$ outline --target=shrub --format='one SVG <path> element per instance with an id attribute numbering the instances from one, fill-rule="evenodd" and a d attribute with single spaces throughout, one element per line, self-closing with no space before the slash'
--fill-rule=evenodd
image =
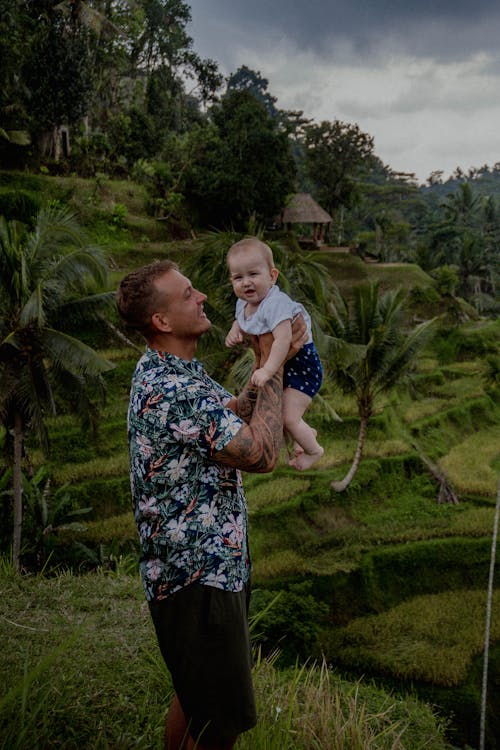
<path id="1" fill-rule="evenodd" d="M 0 189 L 0 215 L 3 215 L 7 221 L 13 220 L 17 220 L 27 224 L 30 224 L 35 216 L 41 208 L 41 201 L 38 195 L 26 190 L 20 189 L 11 190 L 9 189 Z"/>
<path id="2" fill-rule="evenodd" d="M 440 301 L 440 294 L 433 286 L 429 285 L 425 286 L 421 285 L 416 285 L 410 289 L 410 302 L 416 305 L 434 304 Z"/>
<path id="3" fill-rule="evenodd" d="M 434 593 L 451 589 L 483 587 L 488 575 L 491 542 L 489 538 L 475 539 L 447 538 L 413 542 L 372 550 L 364 556 L 360 567 L 362 583 L 366 601 L 375 611 L 382 611 L 410 597 L 428 593 Z"/>
<path id="4" fill-rule="evenodd" d="M 460 280 L 457 266 L 452 266 L 444 265 L 433 270 L 432 275 L 435 279 L 438 292 L 442 295 L 448 295 L 453 296 L 458 288 Z"/>
<path id="5" fill-rule="evenodd" d="M 130 506 L 130 481 L 128 476 L 105 479 L 95 479 L 66 487 L 64 490 L 78 507 L 92 507 L 93 511 L 88 518 L 105 518 L 120 514 Z"/>
<path id="6" fill-rule="evenodd" d="M 304 660 L 318 653 L 317 645 L 321 624 L 325 620 L 328 610 L 326 605 L 317 601 L 311 593 L 311 582 L 306 582 L 299 584 L 292 584 L 276 596 L 276 592 L 260 589 L 253 592 L 251 613 L 258 618 L 258 634 L 256 638 L 266 654 L 279 648 L 282 662 L 294 664 L 297 658 Z"/>

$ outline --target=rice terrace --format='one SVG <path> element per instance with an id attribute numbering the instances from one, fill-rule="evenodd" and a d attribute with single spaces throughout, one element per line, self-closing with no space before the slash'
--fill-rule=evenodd
<path id="1" fill-rule="evenodd" d="M 131 503 L 127 426 L 130 381 L 145 342 L 122 325 L 114 294 L 124 274 L 154 260 L 172 259 L 207 299 L 203 306 L 212 326 L 199 340 L 196 356 L 232 394 L 242 391 L 255 361 L 247 342 L 228 349 L 223 342 L 233 320 L 235 300 L 225 260 L 228 248 L 243 237 L 258 236 L 272 247 L 280 287 L 307 307 L 324 371 L 323 385 L 306 413 L 325 452 L 316 464 L 301 472 L 288 465 L 290 446 L 284 443 L 277 467 L 270 473 L 244 473 L 252 564 L 251 631 L 258 724 L 237 740 L 241 750 L 494 750 L 500 747 L 500 555 L 494 559 L 500 476 L 500 163 L 418 183 L 414 175 L 395 172 L 376 155 L 373 138 L 355 123 L 311 121 L 304 113 L 279 109 L 262 74 L 244 66 L 225 79 L 214 61 L 200 59 L 186 30 L 188 3 L 140 0 L 133 9 L 114 3 L 21 3 L 0 19 L 0 41 L 9 63 L 2 67 L 0 109 L 0 631 L 1 638 L 0 749 L 160 750 L 163 746 L 164 716 L 174 691 L 158 647 L 138 571 L 139 541 Z"/>

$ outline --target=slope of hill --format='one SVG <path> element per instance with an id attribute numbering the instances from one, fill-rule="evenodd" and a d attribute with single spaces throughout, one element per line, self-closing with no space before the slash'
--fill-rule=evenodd
<path id="1" fill-rule="evenodd" d="M 416 690 L 439 704 L 447 716 L 453 715 L 454 744 L 475 743 L 479 718 L 480 657 L 482 649 L 481 598 L 486 590 L 497 478 L 500 467 L 500 408 L 498 391 L 488 383 L 487 355 L 500 347 L 500 321 L 478 320 L 456 327 L 450 320 L 420 361 L 412 389 L 399 389 L 370 421 L 364 461 L 349 491 L 337 496 L 330 483 L 343 474 L 353 455 L 358 426 L 355 404 L 325 383 L 323 398 L 310 409 L 310 420 L 320 433 L 326 453 L 316 468 L 298 475 L 283 461 L 271 476 L 246 476 L 254 560 L 255 585 L 265 593 L 279 588 L 283 595 L 262 624 L 263 643 L 269 650 L 279 644 L 284 658 L 327 655 L 329 662 L 355 675 L 367 674 L 401 690 Z M 45 459 L 35 445 L 28 448 L 33 467 L 45 466 L 52 479 L 51 508 L 66 494 L 70 508 L 92 508 L 77 524 L 62 523 L 45 543 L 53 561 L 70 562 L 74 567 L 113 566 L 123 556 L 136 553 L 136 533 L 130 507 L 126 436 L 126 413 L 129 381 L 138 354 L 107 330 L 87 331 L 86 336 L 117 366 L 107 377 L 108 395 L 96 441 L 90 441 L 67 415 L 50 421 L 51 455 Z M 167 254 L 181 263 L 191 247 L 191 241 L 169 242 L 165 226 L 144 214 L 142 189 L 129 183 L 83 181 L 72 178 L 36 178 L 27 191 L 43 190 L 54 200 L 67 200 L 75 207 L 93 237 L 109 251 L 112 288 L 127 270 Z M 426 293 L 434 289 L 432 279 L 415 264 L 368 264 L 350 254 L 321 252 L 316 254 L 346 297 L 355 284 L 377 279 L 383 289 L 401 285 L 411 293 L 411 317 L 421 319 L 448 312 L 448 300 Z M 438 487 L 420 456 L 424 455 L 449 477 L 461 501 L 458 505 L 437 504 Z M 492 701 L 497 700 L 499 657 L 493 648 Z M 495 714 L 489 713 L 489 748 L 497 748 Z M 325 406 L 333 407 L 343 421 L 332 421 Z M 494 619 L 500 621 L 500 600 L 494 599 Z M 500 643 L 500 633 L 495 625 L 492 639 Z"/>

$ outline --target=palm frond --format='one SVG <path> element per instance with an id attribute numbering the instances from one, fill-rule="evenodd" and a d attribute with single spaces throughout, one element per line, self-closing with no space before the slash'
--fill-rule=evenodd
<path id="1" fill-rule="evenodd" d="M 55 320 L 66 320 L 69 318 L 77 322 L 98 321 L 102 318 L 103 313 L 109 312 L 115 308 L 115 291 L 98 293 L 69 300 L 58 308 L 51 316 L 51 324 Z"/>
<path id="2" fill-rule="evenodd" d="M 24 327 L 29 326 L 33 321 L 40 327 L 44 326 L 46 322 L 46 317 L 44 307 L 44 292 L 41 284 L 37 284 L 35 288 L 21 310 L 20 317 L 20 325 Z"/>
<path id="3" fill-rule="evenodd" d="M 58 249 L 69 245 L 84 246 L 87 241 L 86 233 L 81 229 L 74 214 L 67 207 L 49 206 L 41 210 L 38 214 L 34 229 L 28 236 L 26 242 L 26 254 L 31 264 L 40 263 L 48 257 L 56 255 Z"/>
<path id="4" fill-rule="evenodd" d="M 235 362 L 231 368 L 225 383 L 226 387 L 233 392 L 239 392 L 245 387 L 248 382 L 255 363 L 255 359 L 252 348 L 247 348 Z"/>
<path id="5" fill-rule="evenodd" d="M 43 276 L 44 280 L 57 280 L 63 289 L 85 289 L 88 284 L 89 279 L 102 286 L 107 282 L 108 271 L 105 259 L 101 249 L 97 247 L 87 245 L 83 247 L 77 247 L 66 251 L 63 255 L 51 257 L 50 262 L 45 266 Z"/>
<path id="6" fill-rule="evenodd" d="M 379 374 L 374 383 L 374 393 L 387 392 L 403 379 L 411 374 L 411 368 L 418 354 L 428 342 L 435 331 L 436 317 L 421 324 L 411 331 L 407 332 L 400 336 L 396 346 L 393 348 L 385 359 L 384 366 L 380 368 Z"/>
<path id="7" fill-rule="evenodd" d="M 115 365 L 102 357 L 90 347 L 74 337 L 51 328 L 45 328 L 40 333 L 40 340 L 48 357 L 60 368 L 68 371 L 75 375 L 94 376 L 113 369 Z"/>
<path id="8" fill-rule="evenodd" d="M 348 369 L 353 365 L 360 363 L 366 355 L 367 349 L 366 345 L 347 342 L 343 339 L 328 335 L 325 335 L 319 347 L 320 354 L 331 363 L 334 362 L 336 368 Z"/>

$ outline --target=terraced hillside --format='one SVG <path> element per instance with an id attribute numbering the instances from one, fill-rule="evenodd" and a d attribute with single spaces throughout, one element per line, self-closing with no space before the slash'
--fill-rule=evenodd
<path id="1" fill-rule="evenodd" d="M 364 458 L 351 488 L 339 495 L 331 487 L 331 481 L 343 475 L 355 449 L 358 427 L 354 403 L 328 390 L 324 397 L 343 421 L 328 420 L 320 403 L 311 410 L 311 420 L 321 436 L 326 453 L 315 468 L 300 474 L 287 467 L 286 454 L 272 475 L 246 476 L 254 563 L 254 586 L 260 590 L 284 590 L 283 613 L 277 605 L 274 624 L 266 630 L 269 647 L 279 644 L 286 654 L 288 647 L 319 658 L 322 652 L 331 663 L 355 675 L 370 674 L 391 686 L 412 687 L 451 714 L 459 742 L 475 743 L 479 718 L 480 656 L 483 648 L 485 604 L 495 500 L 500 464 L 500 406 L 493 390 L 488 390 L 485 360 L 475 352 L 493 347 L 500 337 L 500 324 L 488 322 L 463 327 L 461 339 L 470 340 L 471 357 L 441 365 L 432 347 L 420 362 L 413 389 L 394 394 L 370 423 Z M 136 549 L 136 533 L 130 508 L 125 421 L 128 386 L 137 355 L 131 348 L 115 347 L 104 352 L 117 365 L 108 378 L 108 398 L 96 443 L 85 438 L 65 416 L 55 420 L 51 426 L 53 452 L 48 465 L 55 484 L 69 494 L 75 505 L 93 508 L 76 530 L 61 530 L 56 538 L 61 558 L 69 556 L 75 564 L 104 563 Z M 285 602 L 298 592 L 327 608 L 314 625 L 314 637 L 303 637 L 301 628 L 308 623 L 290 623 Z M 460 499 L 458 505 L 437 503 L 438 486 L 421 459 L 422 454 L 444 472 Z M 491 701 L 497 700 L 499 651 L 493 647 Z M 493 640 L 500 643 L 500 599 L 497 593 L 493 605 Z M 492 713 L 489 724 L 493 733 L 500 731 Z M 34 463 L 44 460 L 35 452 Z"/>
<path id="2" fill-rule="evenodd" d="M 498 390 L 488 380 L 487 355 L 500 348 L 500 322 L 476 319 L 454 327 L 446 316 L 446 324 L 420 361 L 413 386 L 392 394 L 370 421 L 363 462 L 350 488 L 340 495 L 331 488 L 331 481 L 343 476 L 354 452 L 359 427 L 354 402 L 340 396 L 328 382 L 310 412 L 310 421 L 317 429 L 326 452 L 315 468 L 300 474 L 287 467 L 285 455 L 272 475 L 245 477 L 249 505 L 254 566 L 255 606 L 264 605 L 269 591 L 279 590 L 283 593 L 262 624 L 263 640 L 270 649 L 278 645 L 286 658 L 325 655 L 330 663 L 353 675 L 371 675 L 389 685 L 415 690 L 439 705 L 452 718 L 455 745 L 477 744 L 485 606 L 495 501 L 500 469 L 500 407 Z M 138 353 L 104 327 L 87 335 L 116 366 L 107 376 L 107 398 L 95 440 L 82 433 L 72 418 L 60 416 L 50 422 L 51 454 L 46 459 L 35 446 L 27 446 L 34 470 L 44 466 L 52 481 L 49 503 L 54 507 L 67 495 L 67 509 L 90 508 L 84 516 L 62 518 L 46 543 L 52 562 L 70 562 L 76 568 L 113 564 L 118 557 L 137 552 L 136 533 L 130 506 L 126 437 L 127 390 Z M 136 187 L 112 185 L 97 188 L 108 202 L 100 202 L 97 215 L 91 189 L 81 205 L 87 212 L 88 228 L 110 252 L 113 286 L 128 269 L 168 254 L 181 261 L 190 251 L 190 242 L 162 243 L 162 227 L 142 214 Z M 410 292 L 412 315 L 416 320 L 446 312 L 446 302 L 429 293 L 433 282 L 417 265 L 366 264 L 351 255 L 320 253 L 326 269 L 346 296 L 356 282 L 378 279 L 383 289 L 403 284 Z M 500 699 L 500 600 L 497 589 L 493 605 L 490 698 L 492 708 Z M 437 503 L 438 486 L 421 457 L 433 462 L 452 484 L 459 499 L 458 505 Z M 497 711 L 488 714 L 488 748 L 500 747 Z M 125 205 L 128 211 L 113 223 L 116 205 Z M 79 188 L 66 185 L 67 195 L 74 201 Z M 342 420 L 333 420 L 331 406 Z"/>

